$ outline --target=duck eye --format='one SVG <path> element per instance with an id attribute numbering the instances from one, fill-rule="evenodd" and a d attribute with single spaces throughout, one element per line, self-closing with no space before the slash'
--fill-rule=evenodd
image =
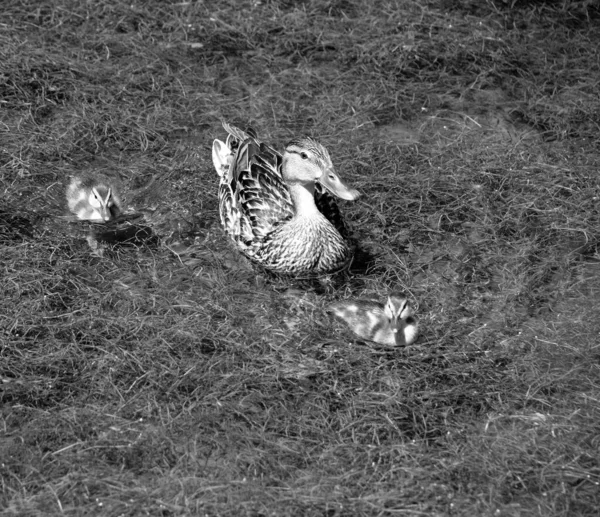
<path id="1" fill-rule="evenodd" d="M 308 159 L 308 154 L 305 152 L 301 152 L 300 154 L 301 158 L 305 160 Z"/>

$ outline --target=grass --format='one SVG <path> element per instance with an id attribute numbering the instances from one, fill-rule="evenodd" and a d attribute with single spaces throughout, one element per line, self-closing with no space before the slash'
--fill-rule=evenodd
<path id="1" fill-rule="evenodd" d="M 6 515 L 148 515 L 291 516 L 430 515 L 557 516 L 596 515 L 600 502 L 599 274 L 600 56 L 600 10 L 590 1 L 399 0 L 373 3 L 364 0 L 232 2 L 100 2 L 8 0 L 0 26 L 0 244 L 1 514 Z M 218 223 L 217 176 L 209 156 L 213 138 L 222 138 L 221 118 L 243 127 L 251 125 L 276 145 L 306 132 L 327 145 L 338 170 L 364 197 L 343 207 L 362 247 L 374 256 L 373 269 L 322 287 L 261 275 L 232 249 Z M 129 207 L 143 211 L 160 242 L 91 250 L 84 238 L 65 224 L 64 188 L 69 175 L 86 170 L 114 174 L 123 184 Z M 398 351 L 361 342 L 324 312 L 328 302 L 353 296 L 383 297 L 392 289 L 409 292 L 423 329 L 417 344 Z"/>

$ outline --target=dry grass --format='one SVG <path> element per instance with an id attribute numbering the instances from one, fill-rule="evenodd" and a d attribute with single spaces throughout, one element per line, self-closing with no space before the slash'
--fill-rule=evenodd
<path id="1" fill-rule="evenodd" d="M 600 505 L 599 270 L 600 60 L 600 13 L 593 1 L 435 0 L 371 2 L 364 0 L 232 2 L 100 2 L 8 0 L 0 24 L 0 251 L 1 509 L 2 515 L 307 515 L 324 516 L 397 515 L 592 516 Z M 344 209 L 363 248 L 375 257 L 372 269 L 341 282 L 309 286 L 256 273 L 228 244 L 218 222 L 215 175 L 210 158 L 211 139 L 222 135 L 219 118 L 254 127 L 277 144 L 305 132 L 326 144 L 340 173 L 365 195 Z M 143 211 L 161 243 L 104 247 L 92 253 L 84 237 L 65 223 L 62 193 L 69 174 L 95 169 L 120 176 L 130 207 Z M 405 289 L 417 304 L 423 332 L 417 344 L 399 351 L 361 343 L 323 311 L 329 301 L 352 296 L 383 296 L 391 289 Z"/>

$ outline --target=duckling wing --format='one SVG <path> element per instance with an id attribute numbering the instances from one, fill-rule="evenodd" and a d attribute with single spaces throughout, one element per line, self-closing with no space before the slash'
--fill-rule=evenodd
<path id="1" fill-rule="evenodd" d="M 378 343 L 388 345 L 396 345 L 396 336 L 391 327 L 389 321 L 385 315 L 381 304 L 373 301 L 365 300 L 347 300 L 336 302 L 328 306 L 328 310 L 337 317 L 345 321 L 351 331 L 360 337 Z"/>

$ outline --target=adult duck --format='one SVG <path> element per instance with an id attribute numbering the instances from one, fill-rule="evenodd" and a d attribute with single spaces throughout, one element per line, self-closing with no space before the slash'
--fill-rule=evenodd
<path id="1" fill-rule="evenodd" d="M 273 272 L 298 275 L 318 275 L 336 272 L 348 266 L 352 258 L 352 249 L 348 242 L 348 231 L 333 195 L 346 200 L 355 200 L 360 193 L 345 184 L 334 170 L 329 153 L 325 147 L 311 138 L 303 137 L 290 141 L 282 154 L 260 140 L 252 130 L 245 132 L 224 122 L 223 125 L 228 134 L 226 142 L 216 139 L 213 144 L 212 155 L 214 165 L 220 177 L 219 196 L 220 217 L 223 227 L 238 249 L 252 261 Z"/>

